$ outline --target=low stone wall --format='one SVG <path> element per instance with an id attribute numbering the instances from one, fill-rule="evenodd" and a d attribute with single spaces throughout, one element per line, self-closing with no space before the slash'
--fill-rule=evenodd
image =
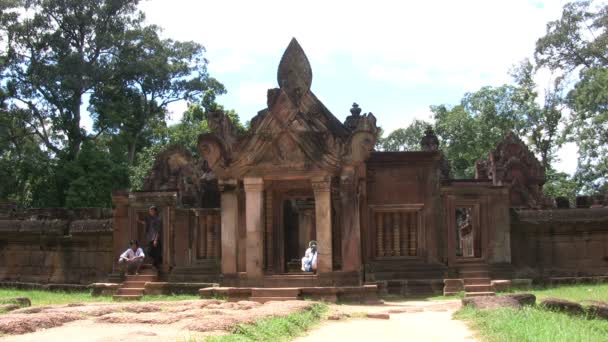
<path id="1" fill-rule="evenodd" d="M 598 208 L 541 210 L 525 210 L 511 211 L 511 231 L 512 263 L 515 271 L 514 278 L 532 278 L 538 282 L 549 282 L 551 278 L 568 277 L 582 277 L 599 276 L 608 274 L 608 208 Z"/>
<path id="2" fill-rule="evenodd" d="M 35 209 L 11 213 L 0 220 L 0 281 L 28 283 L 82 284 L 89 284 L 104 279 L 112 270 L 112 225 L 111 210 L 98 208 L 69 210 L 65 209 Z"/>

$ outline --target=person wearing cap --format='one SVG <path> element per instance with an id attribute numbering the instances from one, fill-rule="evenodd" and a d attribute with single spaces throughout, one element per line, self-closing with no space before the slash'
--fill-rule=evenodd
<path id="1" fill-rule="evenodd" d="M 144 251 L 140 248 L 137 240 L 130 241 L 130 246 L 125 252 L 121 254 L 118 261 L 119 265 L 123 268 L 123 271 L 127 276 L 129 272 L 133 272 L 137 275 L 145 257 Z"/>
<path id="2" fill-rule="evenodd" d="M 305 255 L 302 259 L 302 265 L 301 269 L 305 272 L 313 272 L 317 270 L 317 257 L 318 253 L 317 248 L 317 242 L 313 240 L 309 242 L 309 248 L 305 251 Z"/>
<path id="3" fill-rule="evenodd" d="M 162 248 L 161 244 L 162 240 L 162 221 L 159 215 L 157 206 L 151 206 L 148 211 L 148 215 L 144 219 L 139 221 L 140 223 L 145 225 L 145 238 L 148 245 L 148 249 L 147 251 L 148 255 L 152 260 L 154 266 L 158 269 L 162 261 Z"/>

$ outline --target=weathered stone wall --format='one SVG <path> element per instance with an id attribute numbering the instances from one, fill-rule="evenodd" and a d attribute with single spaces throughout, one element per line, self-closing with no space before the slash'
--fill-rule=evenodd
<path id="1" fill-rule="evenodd" d="M 588 209 L 523 210 L 511 211 L 511 240 L 512 260 L 516 278 L 531 278 L 541 281 L 546 281 L 550 278 L 565 277 L 582 277 L 604 275 L 608 274 L 608 208 L 592 208 Z"/>
<path id="2" fill-rule="evenodd" d="M 60 283 L 87 284 L 102 280 L 112 271 L 112 216 L 110 209 L 93 208 L 72 210 L 64 209 L 35 209 L 12 213 L 0 219 L 0 281 L 47 283 Z"/>

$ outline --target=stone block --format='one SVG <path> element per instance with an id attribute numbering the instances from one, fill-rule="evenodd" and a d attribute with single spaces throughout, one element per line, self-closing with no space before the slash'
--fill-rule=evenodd
<path id="1" fill-rule="evenodd" d="M 386 319 L 384 320 L 390 319 L 390 315 L 386 313 L 367 313 L 366 316 L 367 318 L 380 319 Z"/>
<path id="2" fill-rule="evenodd" d="M 522 306 L 531 306 L 535 305 L 536 301 L 536 299 L 535 295 L 526 293 L 519 293 L 515 294 L 509 294 L 505 296 L 515 300 Z"/>
<path id="3" fill-rule="evenodd" d="M 549 310 L 554 311 L 563 312 L 576 315 L 583 315 L 585 311 L 582 305 L 578 303 L 556 298 L 550 298 L 543 300 L 540 304 L 541 306 Z"/>
<path id="4" fill-rule="evenodd" d="M 496 292 L 502 292 L 509 291 L 511 287 L 511 280 L 492 280 L 491 282 L 492 290 Z"/>
<path id="5" fill-rule="evenodd" d="M 513 308 L 520 308 L 521 304 L 515 299 L 507 296 L 473 296 L 471 297 L 467 297 L 462 299 L 463 306 L 470 306 L 477 309 L 495 309 L 508 307 Z"/>
<path id="6" fill-rule="evenodd" d="M 513 289 L 524 290 L 528 290 L 532 288 L 532 279 L 512 279 L 511 282 L 511 288 Z"/>
<path id="7" fill-rule="evenodd" d="M 587 311 L 591 317 L 599 318 L 604 319 L 608 319 L 608 303 L 602 302 L 594 302 L 596 303 L 590 305 L 586 307 Z"/>

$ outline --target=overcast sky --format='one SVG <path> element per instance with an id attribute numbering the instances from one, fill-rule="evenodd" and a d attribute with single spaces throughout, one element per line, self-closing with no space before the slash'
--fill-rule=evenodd
<path id="1" fill-rule="evenodd" d="M 536 40 L 544 34 L 547 22 L 559 18 L 565 0 L 540 1 L 533 0 L 479 1 L 382 1 L 316 1 L 259 1 L 147 0 L 141 6 L 149 22 L 161 26 L 165 37 L 199 42 L 206 47 L 210 73 L 226 86 L 228 93 L 217 100 L 227 108 L 235 109 L 245 122 L 266 106 L 266 90 L 276 87 L 276 68 L 283 52 L 292 37 L 297 38 L 311 62 L 313 73 L 312 90 L 341 121 L 348 115 L 352 103 L 357 102 L 365 112 L 372 111 L 385 131 L 407 126 L 414 118 L 430 120 L 429 105 L 457 104 L 465 92 L 475 91 L 486 85 L 499 86 L 510 81 L 508 72 L 512 65 L 533 54 Z M 561 151 L 559 169 L 572 173 L 575 169 L 576 149 L 570 146 Z M 171 107 L 171 119 L 175 121 L 181 118 L 185 103 Z M 549 78 L 539 77 L 541 87 Z"/>

